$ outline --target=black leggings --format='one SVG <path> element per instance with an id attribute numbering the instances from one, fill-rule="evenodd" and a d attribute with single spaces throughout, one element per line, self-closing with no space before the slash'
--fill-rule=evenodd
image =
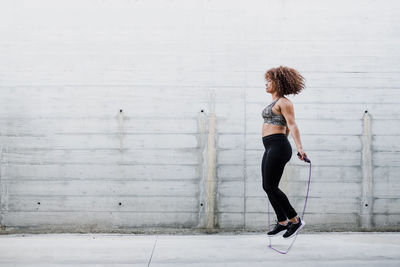
<path id="1" fill-rule="evenodd" d="M 265 150 L 261 165 L 263 182 L 263 189 L 267 194 L 270 202 L 277 216 L 278 221 L 284 221 L 288 218 L 290 219 L 296 216 L 296 212 L 289 202 L 287 197 L 278 187 L 285 166 L 292 156 L 292 148 L 285 134 L 272 134 L 262 138 Z"/>

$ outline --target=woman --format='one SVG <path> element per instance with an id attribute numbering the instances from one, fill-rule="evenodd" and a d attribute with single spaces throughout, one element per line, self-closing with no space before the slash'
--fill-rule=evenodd
<path id="1" fill-rule="evenodd" d="M 288 67 L 281 66 L 269 70 L 265 73 L 266 87 L 266 91 L 272 95 L 272 102 L 262 112 L 262 116 L 264 120 L 262 131 L 262 138 L 265 149 L 262 161 L 262 167 L 263 189 L 267 194 L 270 202 L 277 216 L 277 223 L 272 231 L 266 233 L 270 236 L 274 236 L 279 234 L 286 230 L 282 237 L 287 238 L 292 237 L 306 224 L 297 215 L 297 213 L 291 205 L 287 197 L 278 187 L 285 166 L 292 156 L 292 149 L 287 137 L 290 131 L 296 145 L 299 159 L 304 160 L 307 156 L 302 147 L 299 130 L 296 124 L 293 105 L 284 95 L 297 94 L 305 87 L 303 76 L 296 70 Z"/>

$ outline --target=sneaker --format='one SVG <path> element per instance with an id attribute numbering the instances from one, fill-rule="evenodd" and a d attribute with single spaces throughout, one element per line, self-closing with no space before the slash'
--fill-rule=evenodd
<path id="1" fill-rule="evenodd" d="M 289 226 L 290 222 L 287 223 L 287 225 L 282 225 L 278 222 L 277 222 L 273 230 L 267 233 L 268 236 L 274 236 L 281 235 L 282 233 L 282 231 L 289 229 Z"/>
<path id="2" fill-rule="evenodd" d="M 306 223 L 300 219 L 300 216 L 298 219 L 298 223 L 291 223 L 288 228 L 288 230 L 284 233 L 283 238 L 290 238 L 296 235 L 296 233 L 302 229 L 305 225 Z"/>

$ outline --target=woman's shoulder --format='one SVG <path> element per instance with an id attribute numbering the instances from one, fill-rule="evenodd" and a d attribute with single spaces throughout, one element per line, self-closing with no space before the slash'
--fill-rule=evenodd
<path id="1" fill-rule="evenodd" d="M 280 97 L 278 101 L 279 102 L 282 104 L 287 105 L 292 105 L 292 104 L 291 100 L 287 98 L 284 96 L 282 97 Z"/>
<path id="2" fill-rule="evenodd" d="M 280 101 L 277 101 L 279 106 L 282 108 L 293 108 L 293 104 L 290 99 L 289 99 L 285 97 L 282 97 L 278 100 Z"/>

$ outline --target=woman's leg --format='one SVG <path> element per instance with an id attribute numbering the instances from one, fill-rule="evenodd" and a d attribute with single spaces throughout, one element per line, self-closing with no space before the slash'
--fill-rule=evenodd
<path id="1" fill-rule="evenodd" d="M 280 181 L 283 173 L 284 168 L 286 164 L 290 159 L 292 151 L 290 145 L 290 143 L 286 140 L 279 142 L 277 142 L 271 146 L 268 154 L 263 156 L 265 156 L 265 159 L 263 162 L 263 187 L 267 194 L 270 200 L 272 199 L 271 205 L 273 206 L 276 213 L 279 221 L 284 220 L 287 218 L 291 219 L 291 221 L 295 220 L 297 213 L 291 205 L 287 197 L 278 187 Z M 274 204 L 276 207 L 275 209 Z"/>
<path id="2" fill-rule="evenodd" d="M 270 185 L 271 179 L 270 170 L 271 166 L 266 162 L 270 162 L 270 160 L 268 160 L 269 154 L 268 155 L 269 150 L 265 150 L 262 161 L 261 170 L 262 168 L 262 173 L 263 183 L 262 183 L 264 191 L 266 192 L 270 202 L 277 216 L 278 223 L 279 222 L 284 222 L 288 219 L 284 211 L 280 206 L 278 202 L 278 199 L 275 198 L 275 196 L 272 191 L 272 187 Z"/>

